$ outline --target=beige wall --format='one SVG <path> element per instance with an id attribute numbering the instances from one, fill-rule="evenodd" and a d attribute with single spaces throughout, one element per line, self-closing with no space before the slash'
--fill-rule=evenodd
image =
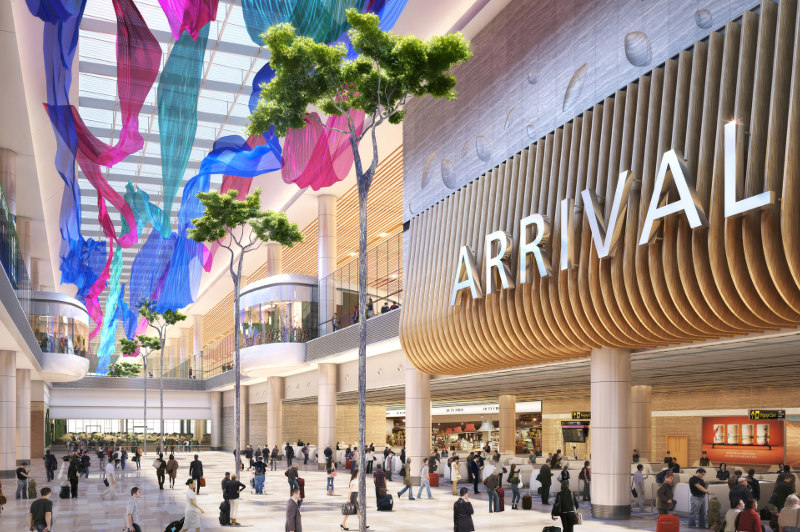
<path id="1" fill-rule="evenodd" d="M 590 411 L 590 397 L 583 398 L 542 400 L 542 440 L 543 454 L 553 453 L 560 448 L 563 455 L 572 456 L 571 444 L 564 444 L 561 429 L 561 421 L 570 420 L 572 411 Z M 576 444 L 579 458 L 588 457 L 591 439 L 591 432 L 585 444 Z"/>
<path id="2" fill-rule="evenodd" d="M 346 405 L 337 405 L 336 416 L 336 441 L 346 444 L 355 444 L 358 440 L 358 406 L 354 404 L 348 404 Z M 368 404 L 366 411 L 367 418 L 366 431 L 366 438 L 367 444 L 373 443 L 377 446 L 385 445 L 386 437 L 386 405 L 372 405 Z"/>
<path id="3" fill-rule="evenodd" d="M 45 412 L 46 406 L 44 402 L 40 401 L 31 401 L 31 427 L 30 444 L 31 458 L 40 458 L 44 455 L 45 431 Z"/>
<path id="4" fill-rule="evenodd" d="M 267 403 L 249 404 L 249 442 L 254 448 L 258 445 L 264 446 L 266 444 L 272 447 L 275 442 L 267 442 Z"/>
<path id="5" fill-rule="evenodd" d="M 316 404 L 289 404 L 283 403 L 283 441 L 295 443 L 299 440 L 315 444 L 317 440 L 318 422 L 318 408 Z"/>

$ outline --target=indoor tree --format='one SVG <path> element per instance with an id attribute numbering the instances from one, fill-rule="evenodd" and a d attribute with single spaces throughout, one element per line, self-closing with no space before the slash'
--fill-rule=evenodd
<path id="1" fill-rule="evenodd" d="M 238 200 L 238 190 L 230 190 L 225 193 L 213 192 L 199 192 L 197 197 L 205 208 L 203 216 L 192 220 L 193 228 L 188 231 L 188 236 L 196 242 L 218 243 L 229 252 L 229 271 L 234 287 L 234 336 L 235 352 L 234 356 L 235 396 L 234 416 L 235 420 L 235 472 L 241 470 L 240 448 L 241 420 L 240 384 L 241 380 L 240 363 L 240 339 L 241 335 L 240 292 L 243 266 L 245 255 L 258 249 L 263 243 L 274 242 L 290 247 L 303 240 L 296 224 L 290 223 L 285 213 L 279 213 L 269 210 L 261 211 L 260 190 L 259 188 L 243 200 Z"/>
<path id="2" fill-rule="evenodd" d="M 261 36 L 271 52 L 270 66 L 275 72 L 274 78 L 267 84 L 262 85 L 259 103 L 250 118 L 248 132 L 252 135 L 262 134 L 274 125 L 276 135 L 285 136 L 290 128 L 303 129 L 308 121 L 313 120 L 346 136 L 353 154 L 359 198 L 360 229 L 359 242 L 359 323 L 360 331 L 358 388 L 359 392 L 359 484 L 360 530 L 365 530 L 366 500 L 365 468 L 366 380 L 366 295 L 367 196 L 379 161 L 376 130 L 382 123 L 399 124 L 405 118 L 407 98 L 429 95 L 436 98 L 456 99 L 456 78 L 450 70 L 471 57 L 469 42 L 460 34 L 437 36 L 424 40 L 414 36 L 395 35 L 380 28 L 378 16 L 371 14 L 361 14 L 351 8 L 347 13 L 347 20 L 352 27 L 348 34 L 354 50 L 360 55 L 353 60 L 345 60 L 348 51 L 343 44 L 327 45 L 297 34 L 294 27 L 286 23 L 272 26 Z M 347 115 L 347 124 L 342 129 L 327 125 L 311 112 L 316 107 L 331 116 Z M 371 157 L 362 162 L 358 143 L 367 135 L 371 135 L 372 147 Z M 364 111 L 366 119 L 362 129 L 358 127 L 351 111 Z"/>
<path id="3" fill-rule="evenodd" d="M 146 299 L 139 309 L 140 315 L 144 318 L 150 328 L 155 329 L 156 335 L 152 336 L 146 335 L 137 335 L 134 340 L 122 339 L 121 346 L 124 355 L 133 356 L 139 351 L 143 359 L 145 403 L 144 435 L 145 445 L 144 452 L 146 452 L 147 425 L 146 412 L 146 396 L 148 375 L 147 370 L 147 357 L 155 351 L 161 351 L 160 358 L 160 435 L 159 452 L 164 453 L 164 410 L 163 391 L 164 357 L 163 349 L 165 345 L 167 328 L 186 319 L 186 315 L 170 309 L 160 313 L 155 310 L 155 305 Z"/>

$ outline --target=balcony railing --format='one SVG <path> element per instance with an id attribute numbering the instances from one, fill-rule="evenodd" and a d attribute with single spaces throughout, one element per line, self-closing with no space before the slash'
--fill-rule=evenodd
<path id="1" fill-rule="evenodd" d="M 22 307 L 26 314 L 30 314 L 30 280 L 21 251 L 18 235 L 16 229 L 16 221 L 14 216 L 10 211 L 3 191 L 0 186 L 0 261 L 16 293 Z"/>
<path id="2" fill-rule="evenodd" d="M 401 231 L 367 250 L 366 264 L 367 268 L 367 318 L 398 308 L 402 303 L 403 259 L 403 236 Z M 358 285 L 358 257 L 354 255 L 353 259 L 344 264 L 333 273 L 319 282 L 319 306 L 321 319 L 318 330 L 320 336 L 351 325 L 358 322 L 358 302 L 359 298 Z M 324 310 L 327 305 L 327 316 Z"/>

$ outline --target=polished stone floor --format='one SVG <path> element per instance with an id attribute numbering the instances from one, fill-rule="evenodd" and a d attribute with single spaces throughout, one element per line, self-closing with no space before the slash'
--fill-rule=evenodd
<path id="1" fill-rule="evenodd" d="M 168 523 L 182 517 L 185 503 L 185 482 L 191 455 L 182 453 L 175 455 L 180 467 L 175 489 L 159 490 L 152 462 L 155 456 L 151 453 L 143 459 L 141 471 L 137 471 L 134 464 L 129 463 L 126 471 L 120 473 L 115 499 L 100 500 L 99 496 L 103 488 L 99 465 L 94 458 L 88 479 L 80 478 L 78 499 L 58 499 L 58 488 L 66 476 L 66 463 L 60 461 L 61 453 L 57 453 L 60 466 L 54 482 L 46 484 L 42 460 L 34 460 L 32 472 L 39 488 L 48 485 L 53 488 L 54 514 L 53 532 L 75 531 L 118 532 L 123 528 L 127 500 L 132 486 L 139 486 L 142 490 L 139 506 L 143 529 L 148 532 L 161 532 Z M 454 501 L 449 485 L 433 489 L 435 499 L 409 501 L 406 496 L 399 500 L 395 492 L 403 487 L 401 481 L 389 483 L 395 496 L 394 512 L 374 512 L 374 491 L 368 477 L 369 524 L 372 531 L 407 532 L 425 530 L 452 530 L 452 505 Z M 288 488 L 282 465 L 276 472 L 267 472 L 266 495 L 254 495 L 249 489 L 243 492 L 239 508 L 239 521 L 242 527 L 260 531 L 283 531 Z M 303 524 L 307 532 L 338 530 L 342 519 L 340 508 L 345 499 L 344 494 L 332 497 L 325 495 L 325 474 L 310 466 L 300 474 L 306 479 L 306 498 L 302 506 Z M 535 503 L 532 511 L 510 510 L 510 490 L 506 492 L 506 512 L 489 515 L 486 495 L 473 496 L 475 528 L 479 531 L 493 530 L 538 531 L 552 522 L 541 504 Z M 203 530 L 223 530 L 218 521 L 218 508 L 222 499 L 219 485 L 225 471 L 233 469 L 233 458 L 230 453 L 202 452 L 201 457 L 208 486 L 201 490 L 198 502 L 205 512 L 202 517 Z M 14 499 L 15 480 L 3 479 L 3 491 L 9 499 L 0 516 L 0 532 L 28 530 L 27 512 L 31 501 Z M 611 531 L 616 530 L 655 530 L 655 517 L 652 513 L 624 522 L 604 522 L 590 519 L 588 508 L 583 507 L 584 525 L 575 530 Z M 336 478 L 337 494 L 346 493 L 348 474 L 344 472 Z M 242 475 L 243 483 L 249 486 L 251 474 L 246 471 Z M 357 529 L 356 519 L 352 516 L 348 524 L 351 530 Z"/>

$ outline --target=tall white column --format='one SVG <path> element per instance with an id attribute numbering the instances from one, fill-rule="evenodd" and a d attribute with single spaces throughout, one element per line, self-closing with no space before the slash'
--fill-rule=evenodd
<path id="1" fill-rule="evenodd" d="M 332 195 L 319 195 L 318 200 L 318 267 L 319 289 L 319 324 L 325 324 L 320 326 L 319 332 L 320 336 L 333 331 L 331 321 L 335 311 L 335 288 L 332 282 L 325 282 L 328 276 L 336 270 L 337 252 L 337 232 L 336 197 Z"/>
<path id="2" fill-rule="evenodd" d="M 591 440 L 592 480 L 591 485 L 592 515 L 597 518 L 608 519 L 629 519 L 631 510 L 630 479 L 630 447 L 631 435 L 629 414 L 631 398 L 631 357 L 629 351 L 610 349 L 594 349 L 591 354 Z"/>
<path id="3" fill-rule="evenodd" d="M 406 359 L 405 366 L 405 411 L 406 457 L 412 459 L 411 471 L 414 484 L 419 484 L 419 471 L 424 460 L 430 456 L 431 450 L 431 409 L 430 376 L 417 370 Z"/>
<path id="4" fill-rule="evenodd" d="M 651 404 L 652 386 L 644 385 L 631 386 L 631 410 L 630 414 L 631 436 L 631 449 L 636 449 L 639 453 L 641 457 L 645 457 L 652 460 L 651 443 Z"/>
<path id="5" fill-rule="evenodd" d="M 195 419 L 194 422 L 193 439 L 197 440 L 198 442 L 202 443 L 202 439 L 205 433 L 205 428 L 206 420 L 200 419 Z"/>
<path id="6" fill-rule="evenodd" d="M 278 445 L 279 449 L 282 449 L 285 442 L 282 441 L 283 433 L 283 426 L 282 405 L 284 390 L 284 379 L 281 377 L 269 377 L 267 383 L 267 445 L 271 447 Z"/>
<path id="7" fill-rule="evenodd" d="M 30 369 L 17 369 L 16 374 L 16 395 L 17 401 L 16 408 L 17 412 L 16 449 L 16 459 L 18 464 L 25 463 L 30 464 L 31 452 L 31 373 Z"/>
<path id="8" fill-rule="evenodd" d="M 13 151 L 6 148 L 0 148 L 0 183 L 10 211 L 15 217 L 17 212 L 16 205 L 16 158 L 17 154 Z"/>
<path id="9" fill-rule="evenodd" d="M 282 256 L 283 246 L 275 242 L 270 242 L 266 246 L 267 250 L 268 276 L 278 275 L 283 273 L 283 269 Z"/>
<path id="10" fill-rule="evenodd" d="M 241 414 L 240 439 L 240 449 L 244 449 L 249 442 L 249 387 L 242 385 L 240 391 L 240 410 Z"/>
<path id="11" fill-rule="evenodd" d="M 211 392 L 211 423 L 210 432 L 211 450 L 222 450 L 222 392 Z"/>
<path id="12" fill-rule="evenodd" d="M 329 446 L 335 450 L 336 436 L 336 418 L 338 365 L 331 363 L 318 365 L 318 439 L 317 443 L 318 455 L 318 463 L 322 466 L 325 462 L 324 450 Z"/>
<path id="13" fill-rule="evenodd" d="M 13 476 L 17 466 L 16 461 L 16 442 L 17 412 L 16 403 L 17 399 L 16 388 L 17 379 L 16 362 L 16 353 L 12 351 L 0 351 L 0 477 L 5 478 Z"/>
<path id="14" fill-rule="evenodd" d="M 506 454 L 514 455 L 516 451 L 516 395 L 501 395 L 499 398 L 499 453 Z"/>

